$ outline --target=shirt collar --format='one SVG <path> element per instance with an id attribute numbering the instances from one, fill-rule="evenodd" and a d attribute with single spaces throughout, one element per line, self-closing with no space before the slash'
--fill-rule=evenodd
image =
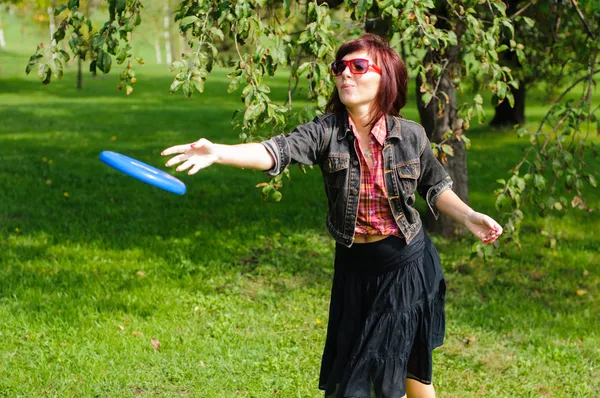
<path id="1" fill-rule="evenodd" d="M 383 146 L 386 138 L 387 137 L 386 120 L 385 116 L 382 116 L 374 125 L 370 132 L 381 146 Z M 348 114 L 348 125 L 352 132 L 356 135 L 356 129 L 353 121 Z"/>

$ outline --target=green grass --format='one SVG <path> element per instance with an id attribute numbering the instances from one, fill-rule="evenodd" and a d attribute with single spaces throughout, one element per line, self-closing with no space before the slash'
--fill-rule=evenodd
<path id="1" fill-rule="evenodd" d="M 73 66 L 61 81 L 43 87 L 35 76 L 24 77 L 24 67 L 33 47 L 9 41 L 9 49 L 0 53 L 0 371 L 0 396 L 149 397 L 320 397 L 317 382 L 320 357 L 325 335 L 334 244 L 324 228 L 325 198 L 318 170 L 304 175 L 294 168 L 281 204 L 263 202 L 255 185 L 266 178 L 261 172 L 214 166 L 193 177 L 181 175 L 189 190 L 182 198 L 142 184 L 104 166 L 96 157 L 102 149 L 122 152 L 161 167 L 165 160 L 158 154 L 164 147 L 204 137 L 222 143 L 237 143 L 237 132 L 231 129 L 230 114 L 240 105 L 238 93 L 227 95 L 225 71 L 217 71 L 208 80 L 206 93 L 189 99 L 167 93 L 172 74 L 150 62 L 139 70 L 135 94 L 128 98 L 116 91 L 117 73 L 92 79 L 86 74 L 83 91 L 76 91 Z M 470 258 L 471 238 L 454 241 L 433 237 L 441 254 L 449 286 L 447 305 L 448 326 L 446 344 L 435 352 L 434 377 L 439 397 L 599 397 L 600 330 L 598 209 L 598 192 L 590 191 L 588 199 L 594 213 L 574 212 L 542 220 L 529 210 L 523 229 L 523 250 L 509 249 L 507 256 L 485 261 Z M 526 144 L 511 132 L 493 132 L 479 125 L 470 132 L 473 146 L 468 155 L 472 206 L 497 218 L 492 190 L 517 160 Z M 546 106 L 534 92 L 526 110 L 532 127 L 540 120 Z M 557 250 L 551 250 L 542 229 L 558 239 Z M 417 112 L 411 99 L 405 117 L 417 119 Z M 282 97 L 286 82 L 280 79 L 276 93 Z M 151 338 L 160 341 L 160 352 L 152 346 Z"/>

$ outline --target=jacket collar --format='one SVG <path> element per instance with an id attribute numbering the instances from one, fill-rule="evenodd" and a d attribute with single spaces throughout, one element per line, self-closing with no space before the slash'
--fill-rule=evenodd
<path id="1" fill-rule="evenodd" d="M 390 138 L 400 138 L 400 124 L 397 122 L 398 118 L 390 115 L 386 115 L 387 137 Z M 349 125 L 348 120 L 348 111 L 344 110 L 343 114 L 339 115 L 341 118 L 341 127 L 338 131 L 337 137 L 338 141 L 343 140 L 348 134 L 352 134 L 352 131 Z"/>

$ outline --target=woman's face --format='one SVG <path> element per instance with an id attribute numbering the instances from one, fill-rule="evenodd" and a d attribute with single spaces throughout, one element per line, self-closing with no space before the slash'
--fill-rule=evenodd
<path id="1" fill-rule="evenodd" d="M 374 100 L 378 92 L 381 76 L 371 66 L 365 74 L 352 74 L 349 67 L 346 67 L 341 75 L 335 77 L 335 82 L 339 97 L 341 101 L 347 108 L 351 109 L 371 104 Z M 349 60 L 357 58 L 363 58 L 375 63 L 369 54 L 365 51 L 357 51 L 343 56 L 342 60 Z"/>

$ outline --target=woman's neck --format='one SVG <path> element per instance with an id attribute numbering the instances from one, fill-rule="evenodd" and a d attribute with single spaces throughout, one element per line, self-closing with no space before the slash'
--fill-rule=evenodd
<path id="1" fill-rule="evenodd" d="M 370 110 L 368 106 L 363 106 L 365 107 L 360 107 L 351 109 L 347 109 L 350 116 L 359 134 L 368 134 L 371 129 L 370 122 L 372 117 Z"/>

